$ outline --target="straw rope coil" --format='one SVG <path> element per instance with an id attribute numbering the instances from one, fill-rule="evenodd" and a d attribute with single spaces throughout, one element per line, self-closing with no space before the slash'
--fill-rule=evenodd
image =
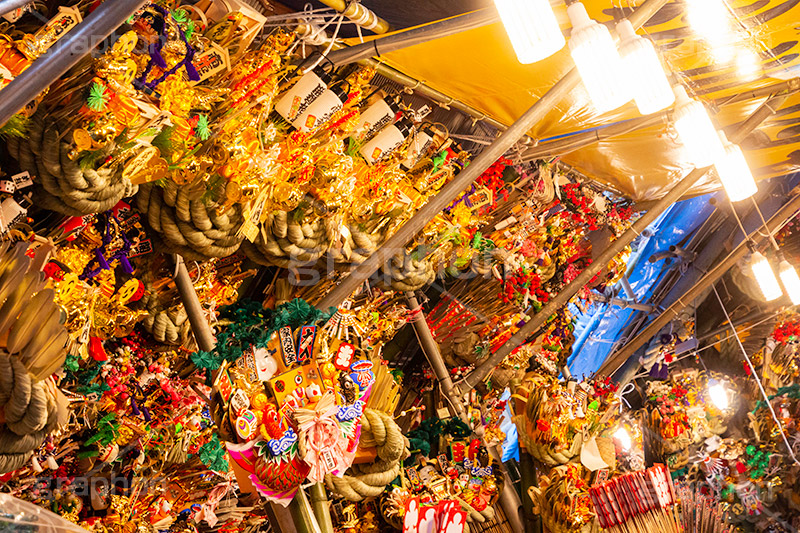
<path id="1" fill-rule="evenodd" d="M 553 419 L 546 430 L 540 429 L 537 425 L 537 421 L 541 418 L 549 419 L 548 411 L 553 405 L 552 399 L 548 396 L 549 381 L 542 376 L 528 374 L 514 395 L 515 398 L 525 401 L 525 413 L 514 416 L 512 420 L 516 425 L 520 442 L 531 456 L 549 466 L 563 465 L 578 458 L 585 436 L 579 427 L 571 427 L 563 422 Z"/>
<path id="2" fill-rule="evenodd" d="M 243 242 L 242 249 L 251 260 L 262 265 L 288 268 L 314 264 L 326 253 L 341 265 L 348 264 L 359 264 L 377 250 L 385 237 L 382 232 L 369 232 L 355 224 L 346 225 L 343 231 L 336 217 L 318 218 L 312 221 L 300 220 L 296 212 L 276 211 L 270 213 L 261 225 L 259 234 L 253 242 Z M 399 291 L 413 291 L 433 282 L 436 274 L 429 261 L 414 259 L 406 253 L 393 258 L 384 270 L 390 280 L 384 287 Z"/>
<path id="3" fill-rule="evenodd" d="M 408 442 L 397 425 L 389 415 L 377 410 L 365 408 L 361 420 L 362 425 L 359 446 L 365 448 L 377 447 L 377 458 L 373 463 L 353 465 L 341 478 L 327 474 L 326 483 L 329 489 L 350 501 L 359 501 L 380 495 L 389 483 L 399 475 L 401 461 L 409 456 Z"/>
<path id="4" fill-rule="evenodd" d="M 186 259 L 202 261 L 212 258 L 226 257 L 236 252 L 244 237 L 237 234 L 243 222 L 241 207 L 238 203 L 228 207 L 204 199 L 205 187 L 202 181 L 184 185 L 179 185 L 168 179 L 163 187 L 150 183 L 141 186 L 136 199 L 138 208 L 143 213 L 148 225 L 157 235 L 163 246 L 162 251 L 180 254 Z"/>
<path id="5" fill-rule="evenodd" d="M 177 305 L 165 310 L 160 306 L 155 298 L 152 298 L 145 304 L 149 314 L 142 320 L 142 325 L 146 331 L 152 335 L 159 343 L 173 345 L 182 345 L 189 338 L 190 330 L 190 326 L 185 308 L 181 305 Z"/>
<path id="6" fill-rule="evenodd" d="M 243 249 L 250 259 L 260 264 L 287 268 L 313 264 L 327 252 L 337 264 L 359 264 L 376 251 L 386 236 L 380 231 L 370 232 L 356 224 L 350 223 L 342 225 L 339 218 L 334 216 L 319 218 L 313 221 L 301 220 L 296 211 L 288 212 L 279 210 L 270 213 L 261 225 L 259 234 L 253 243 L 244 243 Z"/>
<path id="7" fill-rule="evenodd" d="M 81 166 L 80 162 L 69 157 L 72 146 L 64 139 L 71 139 L 69 126 L 38 111 L 31 119 L 27 137 L 22 139 L 12 138 L 8 139 L 8 147 L 11 154 L 19 163 L 21 169 L 35 178 L 34 196 L 38 206 L 68 215 L 76 216 L 107 211 L 113 207 L 123 198 L 134 195 L 139 188 L 122 176 L 122 168 L 118 165 L 97 168 Z M 115 150 L 116 145 L 110 141 L 105 147 L 98 151 L 96 161 L 102 161 Z"/>
<path id="8" fill-rule="evenodd" d="M 383 288 L 399 291 L 415 291 L 422 288 L 431 283 L 436 279 L 436 274 L 430 262 L 424 259 L 417 259 L 404 252 L 404 253 L 396 255 L 382 267 L 381 271 L 389 276 L 390 280 L 387 287 L 386 276 L 381 277 L 379 285 L 383 285 Z"/>
<path id="9" fill-rule="evenodd" d="M 250 259 L 260 264 L 269 266 L 273 265 L 285 268 L 292 266 L 298 266 L 312 264 L 328 251 L 334 232 L 331 224 L 327 223 L 325 219 L 317 219 L 312 222 L 308 222 L 295 220 L 291 213 L 284 211 L 274 211 L 268 215 L 266 220 L 262 223 L 258 237 L 253 243 L 243 242 L 243 250 Z"/>
<path id="10" fill-rule="evenodd" d="M 27 243 L 13 244 L 7 241 L 0 243 L 0 338 L 5 338 L 5 346 L 0 349 L 0 404 L 4 417 L 4 423 L 0 424 L 0 473 L 10 472 L 22 467 L 58 423 L 59 413 L 55 391 L 44 380 L 60 368 L 65 360 L 68 334 L 62 323 L 61 311 L 53 301 L 54 291 L 45 287 L 45 277 L 41 272 L 31 269 L 32 259 L 26 255 Z"/>
<path id="11" fill-rule="evenodd" d="M 6 473 L 19 469 L 27 462 L 49 433 L 58 425 L 59 413 L 56 399 L 51 388 L 46 386 L 44 381 L 34 382 L 19 359 L 0 352 L 0 371 L 3 377 L 0 381 L 0 405 L 3 409 L 6 419 L 5 423 L 0 425 L 0 473 Z"/>

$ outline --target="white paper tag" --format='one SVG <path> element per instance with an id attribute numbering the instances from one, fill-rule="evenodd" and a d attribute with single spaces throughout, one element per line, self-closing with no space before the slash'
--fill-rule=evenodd
<path id="1" fill-rule="evenodd" d="M 11 177 L 17 189 L 20 189 L 34 185 L 29 173 L 29 172 L 25 171 L 15 175 Z"/>

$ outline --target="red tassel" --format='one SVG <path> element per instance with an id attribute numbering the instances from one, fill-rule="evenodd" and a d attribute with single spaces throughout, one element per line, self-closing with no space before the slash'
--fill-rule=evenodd
<path id="1" fill-rule="evenodd" d="M 108 356 L 102 344 L 102 340 L 97 337 L 90 337 L 88 345 L 88 351 L 90 355 L 94 360 L 99 362 L 108 360 Z"/>

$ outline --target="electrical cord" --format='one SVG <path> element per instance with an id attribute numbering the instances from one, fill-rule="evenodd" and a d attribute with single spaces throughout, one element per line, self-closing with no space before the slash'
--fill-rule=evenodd
<path id="1" fill-rule="evenodd" d="M 326 49 L 316 61 L 310 66 L 305 68 L 303 72 L 305 74 L 311 71 L 315 68 L 326 58 L 328 54 L 331 50 L 338 36 L 342 22 L 344 18 L 343 14 L 338 17 L 336 26 L 334 32 Z M 323 29 L 328 26 L 326 25 Z"/>
<path id="2" fill-rule="evenodd" d="M 778 418 L 767 394 L 752 362 L 747 353 L 731 319 L 714 284 L 712 288 L 726 319 L 730 325 L 742 353 L 747 363 L 754 381 L 755 380 L 773 419 L 778 427 L 782 438 L 794 463 L 800 466 L 800 462 L 795 455 L 785 433 L 784 427 Z"/>
<path id="3" fill-rule="evenodd" d="M 714 347 L 715 345 L 725 341 L 733 337 L 733 334 L 730 334 L 709 345 L 693 351 L 685 355 L 679 357 L 674 360 L 673 363 L 698 355 L 701 352 Z M 772 314 L 745 328 L 741 328 L 741 332 L 746 332 L 774 318 Z M 637 374 L 631 379 L 633 380 L 646 377 L 650 374 L 647 372 Z"/>

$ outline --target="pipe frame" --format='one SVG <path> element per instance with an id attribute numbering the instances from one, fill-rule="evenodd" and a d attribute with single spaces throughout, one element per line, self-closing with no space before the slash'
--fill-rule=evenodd
<path id="1" fill-rule="evenodd" d="M 398 252 L 429 222 L 465 190 L 488 168 L 523 136 L 579 84 L 580 78 L 577 69 L 573 68 L 562 78 L 510 127 L 498 137 L 496 141 L 479 154 L 472 163 L 452 179 L 405 224 L 380 247 L 364 261 L 358 265 L 330 292 L 317 304 L 320 309 L 334 308 L 347 298 L 382 265 Z M 666 4 L 668 0 L 646 0 L 628 19 L 636 29 L 652 17 Z"/>

